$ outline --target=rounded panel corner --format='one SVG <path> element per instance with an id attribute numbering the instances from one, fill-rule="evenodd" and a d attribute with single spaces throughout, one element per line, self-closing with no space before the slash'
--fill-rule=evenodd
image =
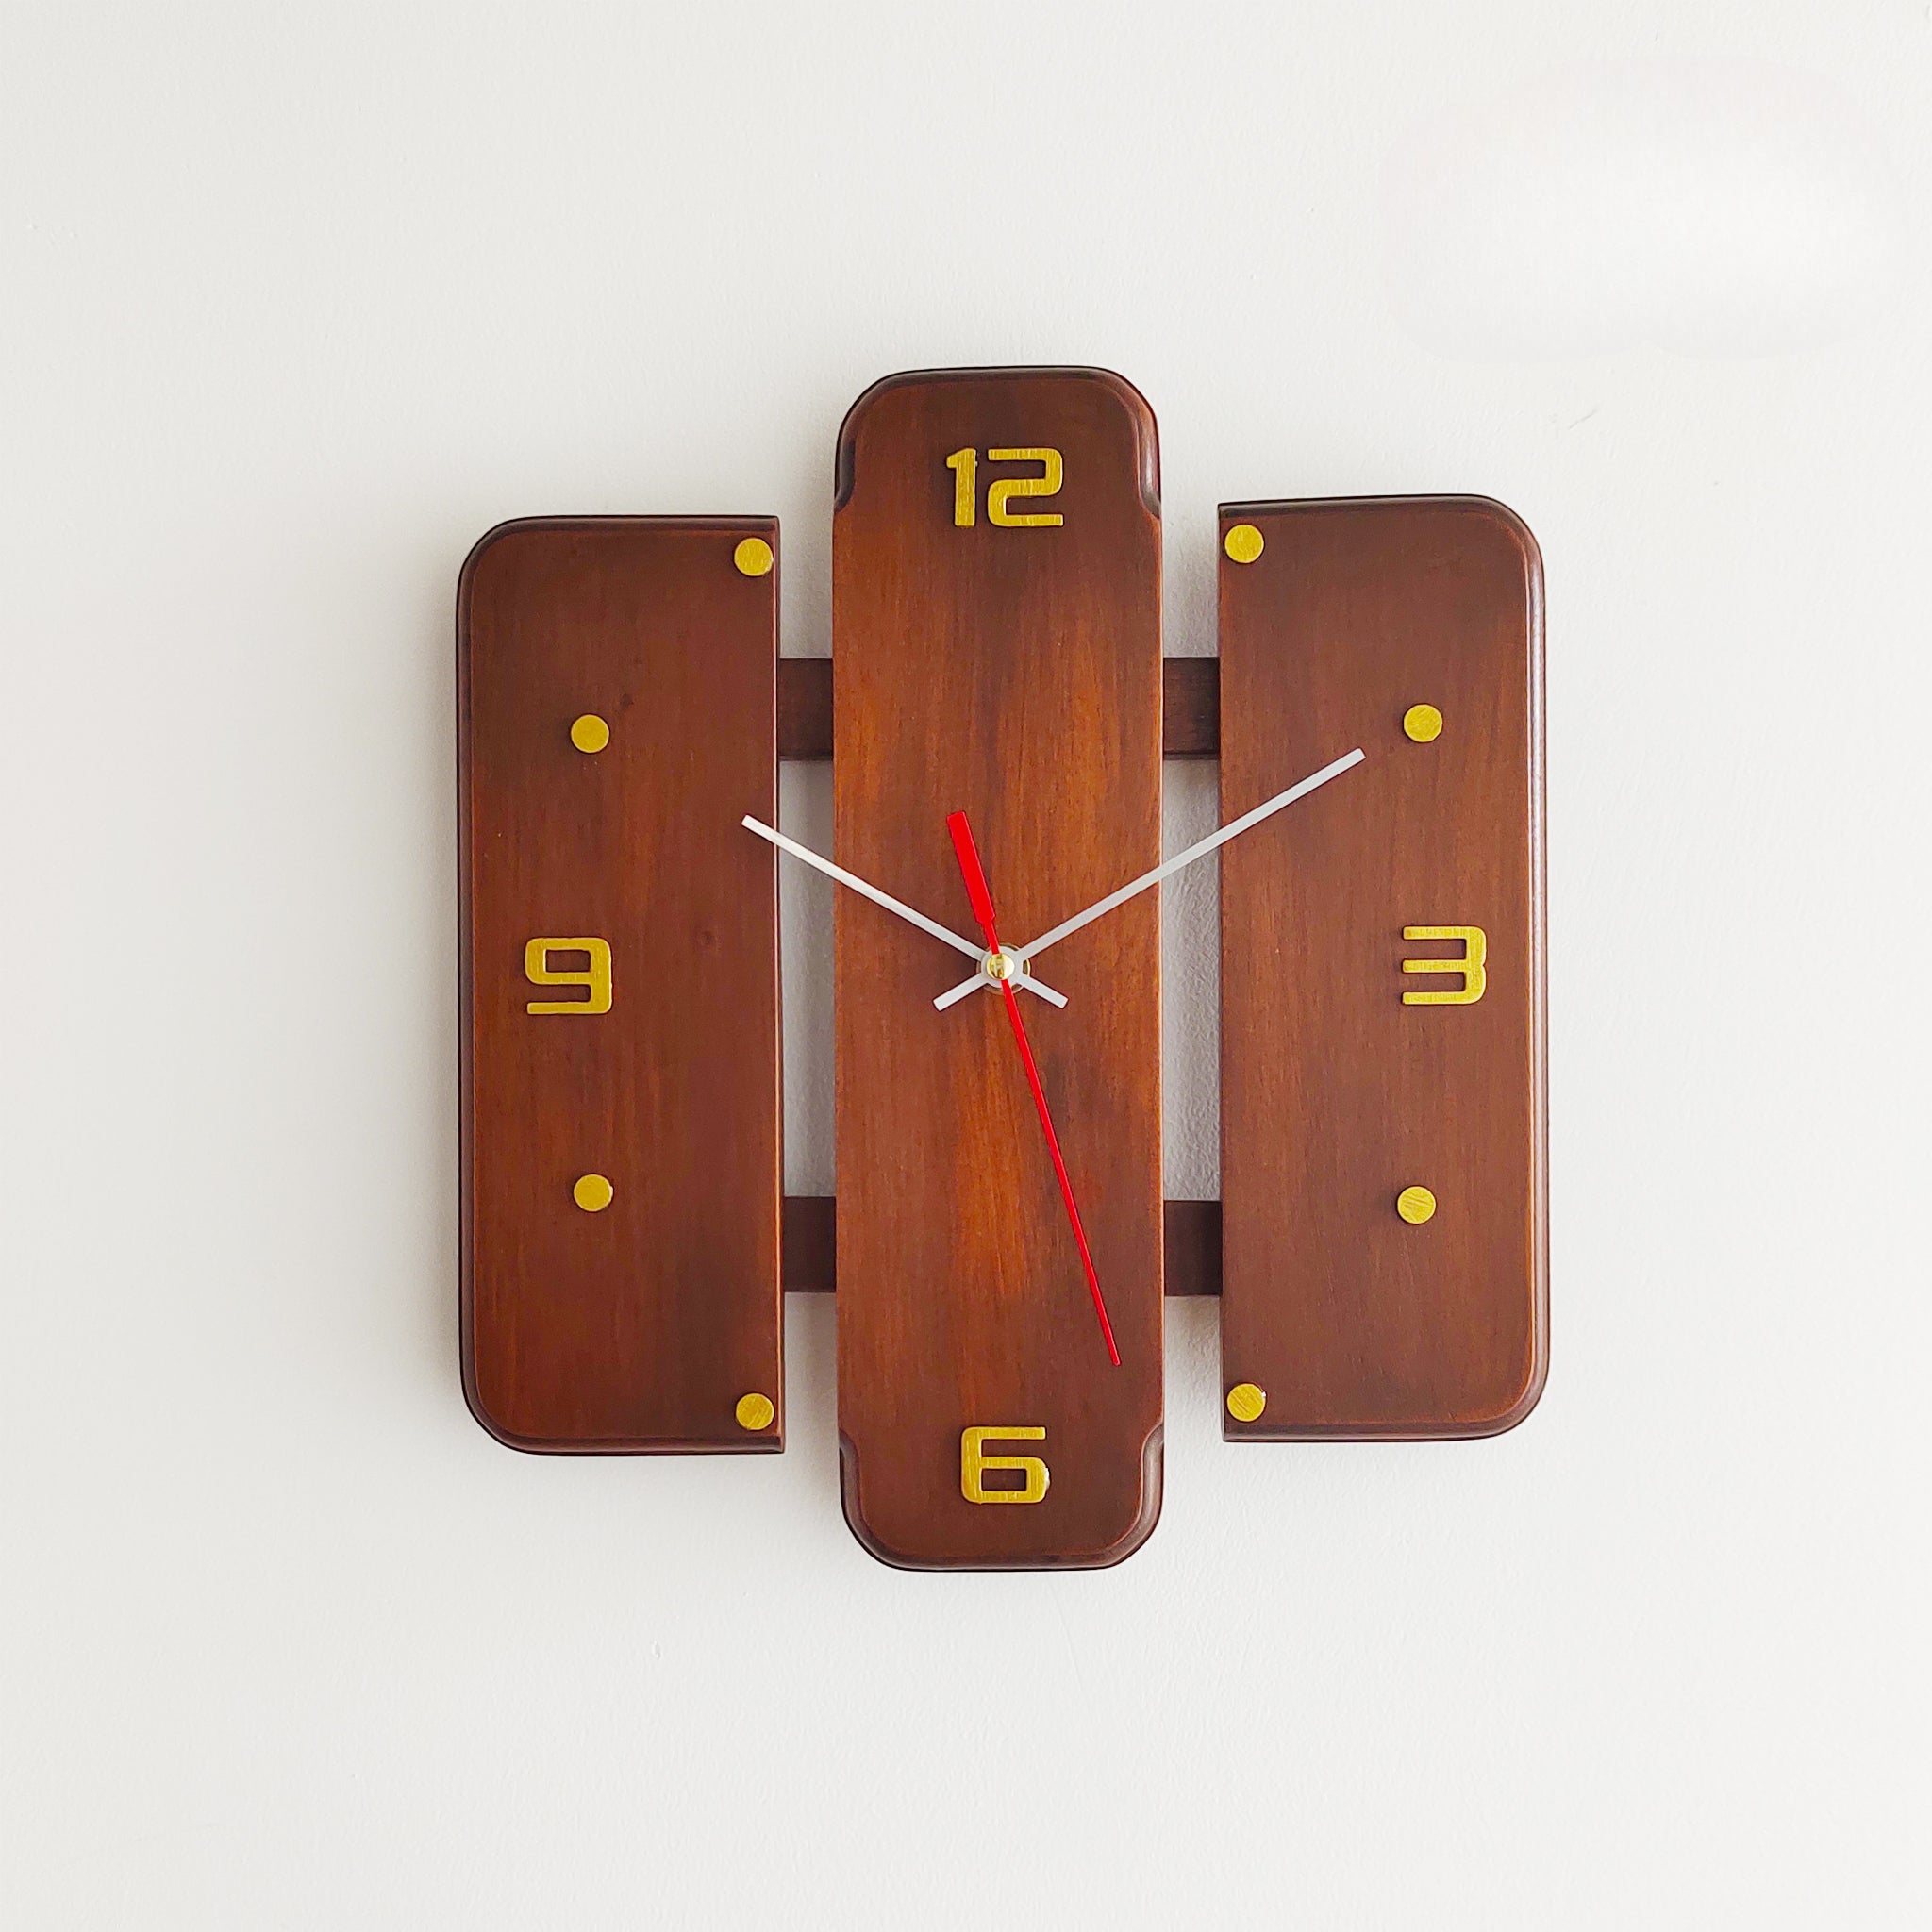
<path id="1" fill-rule="evenodd" d="M 1494 498 L 1479 495 L 1472 495 L 1455 499 L 1460 507 L 1495 526 L 1508 541 L 1521 558 L 1526 579 L 1539 598 L 1543 575 L 1543 565 L 1540 544 L 1526 521 L 1510 507 Z"/>
<path id="2" fill-rule="evenodd" d="M 846 508 L 855 488 L 855 445 L 858 426 L 866 411 L 885 393 L 933 375 L 939 372 L 922 370 L 894 372 L 874 381 L 850 404 L 841 419 L 835 444 L 834 514 Z"/>
<path id="3" fill-rule="evenodd" d="M 1540 1403 L 1547 1385 L 1549 1365 L 1547 1347 L 1539 1349 L 1521 1390 L 1509 1404 L 1491 1416 L 1479 1420 L 1464 1432 L 1470 1439 L 1486 1439 L 1507 1434 L 1521 1425 Z"/>
<path id="4" fill-rule="evenodd" d="M 1100 381 L 1120 398 L 1133 422 L 1141 494 L 1145 508 L 1158 522 L 1162 516 L 1158 418 L 1150 402 L 1135 384 L 1118 372 L 1099 366 L 1064 372 Z"/>
<path id="5" fill-rule="evenodd" d="M 1141 1450 L 1141 1507 L 1127 1530 L 1120 1540 L 1082 1568 L 1112 1568 L 1125 1561 L 1143 1546 L 1158 1526 L 1164 1500 L 1164 1422 L 1158 1422 L 1150 1430 Z"/>
<path id="6" fill-rule="evenodd" d="M 556 1454 L 559 1445 L 552 1441 L 517 1430 L 492 1413 L 476 1385 L 473 1364 L 466 1359 L 462 1378 L 463 1396 L 470 1414 L 483 1431 L 503 1446 L 522 1454 L 532 1455 Z"/>
<path id="7" fill-rule="evenodd" d="M 894 1550 L 875 1534 L 864 1519 L 858 1449 L 848 1435 L 841 1429 L 839 1436 L 841 1508 L 848 1529 L 860 1547 L 876 1561 L 895 1569 L 910 1571 L 929 1570 L 937 1566 L 916 1560 L 909 1554 Z"/>
<path id="8" fill-rule="evenodd" d="M 476 575 L 488 554 L 508 538 L 547 525 L 551 520 L 539 517 L 522 517 L 504 520 L 491 526 L 476 539 L 466 555 L 458 574 L 458 608 L 466 607 Z"/>

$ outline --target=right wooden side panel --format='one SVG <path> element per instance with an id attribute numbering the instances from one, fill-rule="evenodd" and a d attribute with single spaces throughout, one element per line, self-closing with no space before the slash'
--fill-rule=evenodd
<path id="1" fill-rule="evenodd" d="M 1365 762 L 1231 843 L 1222 854 L 1223 1370 L 1228 1439 L 1466 1437 L 1497 1433 L 1524 1418 L 1540 1395 L 1547 1367 L 1541 563 L 1533 538 L 1507 509 L 1480 498 L 1422 498 L 1224 506 L 1220 562 L 1222 816 L 1225 823 L 1358 744 Z"/>

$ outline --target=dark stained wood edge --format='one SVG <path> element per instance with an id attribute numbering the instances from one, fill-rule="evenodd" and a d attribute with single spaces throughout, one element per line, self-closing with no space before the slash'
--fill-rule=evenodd
<path id="1" fill-rule="evenodd" d="M 1168 758 L 1214 758 L 1220 754 L 1220 685 L 1218 658 L 1169 657 L 1163 660 L 1163 756 Z M 829 658 L 791 658 L 778 660 L 778 743 L 780 759 L 807 761 L 830 759 L 833 746 L 833 675 Z"/>
<path id="2" fill-rule="evenodd" d="M 1221 1291 L 1221 1205 L 1219 1201 L 1176 1199 L 1164 1202 L 1165 1293 L 1169 1296 L 1218 1296 Z M 832 1292 L 836 1287 L 836 1202 L 833 1196 L 787 1196 L 783 1199 L 781 1280 L 787 1292 Z"/>

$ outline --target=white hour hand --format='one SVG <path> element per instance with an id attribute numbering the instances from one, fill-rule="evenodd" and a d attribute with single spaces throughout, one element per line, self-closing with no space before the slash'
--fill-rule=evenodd
<path id="1" fill-rule="evenodd" d="M 748 815 L 741 819 L 743 826 L 775 846 L 976 961 L 984 959 L 986 948 L 952 931 L 830 860 Z M 1058 1007 L 1065 1007 L 1066 997 L 1024 972 L 1014 976 L 1015 987 L 1031 991 Z"/>

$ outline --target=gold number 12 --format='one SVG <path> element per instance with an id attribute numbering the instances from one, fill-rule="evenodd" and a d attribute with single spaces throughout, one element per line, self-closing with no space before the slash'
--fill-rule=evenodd
<path id="1" fill-rule="evenodd" d="M 1043 469 L 1041 476 L 1000 479 L 990 484 L 987 496 L 989 522 L 1002 527 L 1047 527 L 1062 525 L 1064 519 L 1058 512 L 1015 514 L 1008 506 L 1013 498 L 1057 496 L 1064 483 L 1062 453 L 1051 448 L 1000 448 L 987 451 L 990 462 L 1038 462 Z M 954 525 L 958 527 L 973 527 L 977 520 L 976 452 L 967 447 L 946 457 L 945 465 L 955 473 Z"/>

